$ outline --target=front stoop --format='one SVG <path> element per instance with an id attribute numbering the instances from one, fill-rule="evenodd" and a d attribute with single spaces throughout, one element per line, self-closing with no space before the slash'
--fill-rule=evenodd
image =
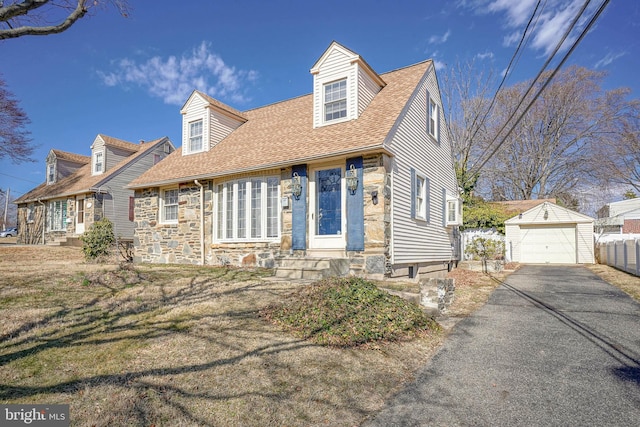
<path id="1" fill-rule="evenodd" d="M 308 257 L 303 258 L 299 257 L 285 257 L 278 260 L 278 265 L 275 271 L 275 277 L 289 279 L 318 280 L 329 277 L 343 277 L 349 275 L 349 259 L 345 258 L 334 258 L 316 257 L 312 258 Z"/>

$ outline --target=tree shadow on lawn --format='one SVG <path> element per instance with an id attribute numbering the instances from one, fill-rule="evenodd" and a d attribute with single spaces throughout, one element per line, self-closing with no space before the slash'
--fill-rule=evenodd
<path id="1" fill-rule="evenodd" d="M 32 320 L 3 335 L 0 345 L 0 369 L 15 369 L 9 365 L 28 358 L 38 358 L 41 353 L 57 349 L 72 352 L 69 357 L 85 351 L 85 346 L 108 345 L 125 341 L 149 343 L 153 339 L 186 337 L 203 340 L 216 349 L 223 348 L 232 356 L 209 359 L 185 364 L 183 359 L 179 359 L 180 366 L 156 367 L 125 372 L 90 375 L 41 386 L 0 384 L 0 400 L 7 401 L 58 393 L 74 394 L 84 389 L 103 385 L 154 391 L 161 397 L 168 391 L 185 398 L 199 398 L 220 400 L 238 398 L 245 394 L 263 394 L 267 397 L 280 398 L 291 391 L 279 391 L 271 395 L 257 391 L 219 395 L 208 392 L 194 393 L 168 381 L 172 376 L 209 370 L 237 364 L 252 357 L 263 357 L 283 352 L 291 352 L 314 345 L 301 339 L 274 340 L 268 336 L 275 330 L 258 317 L 260 301 L 285 295 L 289 290 L 259 280 L 235 282 L 225 274 L 223 279 L 216 277 L 190 277 L 186 284 L 164 283 L 156 277 L 134 286 L 111 285 L 97 282 L 92 286 L 103 286 L 106 290 L 104 294 L 78 306 L 62 308 L 37 320 Z M 162 399 L 164 404 L 171 406 L 191 423 L 209 425 L 207 421 L 178 401 Z M 139 425 L 149 424 L 152 420 L 148 411 L 141 407 L 135 412 Z M 258 337 L 253 348 L 242 340 L 242 335 L 254 334 Z M 145 377 L 166 378 L 162 384 L 144 381 Z M 208 305 L 222 299 L 226 310 L 220 311 L 220 305 Z M 43 382 L 48 379 L 40 372 Z M 66 362 L 61 359 L 59 369 Z"/>

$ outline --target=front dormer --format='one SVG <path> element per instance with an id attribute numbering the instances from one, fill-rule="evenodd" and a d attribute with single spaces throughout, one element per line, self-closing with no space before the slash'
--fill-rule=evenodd
<path id="1" fill-rule="evenodd" d="M 191 95 L 180 111 L 183 116 L 182 137 L 182 154 L 186 155 L 209 151 L 214 146 L 220 142 L 234 130 L 247 121 L 242 113 L 216 100 L 201 92 L 196 90 Z"/>
<path id="2" fill-rule="evenodd" d="M 334 41 L 314 65 L 310 71 L 313 77 L 314 128 L 347 121 L 357 119 L 375 96 L 386 84 L 378 75 L 360 56 Z"/>
<path id="3" fill-rule="evenodd" d="M 46 158 L 46 184 L 49 185 L 54 184 L 64 177 L 68 176 L 76 171 L 81 167 L 87 164 L 89 160 L 87 156 L 51 149 Z"/>

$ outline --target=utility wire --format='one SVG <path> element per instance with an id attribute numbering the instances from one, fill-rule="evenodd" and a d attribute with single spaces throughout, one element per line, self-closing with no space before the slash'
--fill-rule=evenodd
<path id="1" fill-rule="evenodd" d="M 481 168 L 485 165 L 503 144 L 534 103 L 551 81 L 588 32 L 604 10 L 610 1 L 611 0 L 604 0 L 597 11 L 563 58 L 537 92 L 504 137 L 491 153 L 476 169 L 474 173 L 478 173 Z M 518 106 L 497 135 L 499 135 L 509 122 L 528 94 L 533 84 L 532 84 L 527 92 L 523 97 Z M 584 12 L 584 7 L 574 21 L 574 23 L 578 21 L 579 16 Z M 539 78 L 539 74 L 534 82 Z M 588 0 L 585 5 L 589 3 Z M 562 42 L 558 45 L 560 46 Z"/>

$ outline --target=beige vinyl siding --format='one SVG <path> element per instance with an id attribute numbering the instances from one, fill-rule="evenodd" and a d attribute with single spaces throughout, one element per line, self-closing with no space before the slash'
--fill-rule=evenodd
<path id="1" fill-rule="evenodd" d="M 446 200 L 443 200 L 443 187 L 450 196 L 457 197 L 457 186 L 453 166 L 448 132 L 443 120 L 442 108 L 439 108 L 441 125 L 440 144 L 436 144 L 427 134 L 427 103 L 426 92 L 440 103 L 440 95 L 433 68 L 430 68 L 421 83 L 417 88 L 391 134 L 391 139 L 384 143 L 394 155 L 392 201 L 392 255 L 394 264 L 442 261 L 448 261 L 452 242 L 451 228 L 444 227 L 443 208 Z M 429 205 L 430 220 L 427 222 L 411 218 L 411 184 L 410 171 L 411 167 L 430 180 Z"/>
<path id="2" fill-rule="evenodd" d="M 357 97 L 358 103 L 357 108 L 357 112 L 358 118 L 369 104 L 371 101 L 380 90 L 380 86 L 372 80 L 370 75 L 360 66 L 358 68 L 358 93 Z"/>
<path id="3" fill-rule="evenodd" d="M 347 118 L 328 122 L 335 123 L 357 117 L 357 102 L 358 88 L 356 83 L 357 79 L 357 68 L 355 64 L 351 64 L 350 57 L 340 50 L 336 49 L 331 52 L 322 64 L 320 72 L 314 76 L 314 127 L 318 127 L 324 125 L 324 92 L 323 88 L 324 84 L 347 78 Z"/>
<path id="4" fill-rule="evenodd" d="M 58 180 L 70 175 L 77 171 L 80 167 L 84 166 L 76 163 L 58 159 L 56 162 L 56 179 Z"/>
<path id="5" fill-rule="evenodd" d="M 593 222 L 589 223 L 579 223 L 576 225 L 577 233 L 577 263 L 594 263 L 594 240 L 593 233 L 594 231 Z"/>
<path id="6" fill-rule="evenodd" d="M 109 199 L 105 199 L 103 206 L 105 216 L 115 223 L 117 236 L 128 239 L 132 239 L 134 235 L 134 221 L 129 221 L 129 197 L 134 197 L 134 191 L 125 188 L 131 181 L 153 166 L 155 153 L 165 158 L 164 147 L 164 143 L 160 143 L 157 147 L 148 150 L 138 158 L 128 164 L 114 175 L 104 184 L 109 186 L 113 195 L 113 200 Z"/>
<path id="7" fill-rule="evenodd" d="M 134 151 L 124 150 L 120 148 L 107 145 L 105 147 L 105 156 L 104 160 L 106 165 L 105 172 L 109 171 L 109 170 L 115 166 L 123 160 L 136 153 Z"/>
<path id="8" fill-rule="evenodd" d="M 219 112 L 209 109 L 210 114 L 209 119 L 209 141 L 204 140 L 205 150 L 212 148 L 226 137 L 234 130 L 239 127 L 241 123 Z"/>
<path id="9" fill-rule="evenodd" d="M 520 229 L 520 225 L 513 225 L 505 224 L 505 232 L 506 238 L 505 243 L 507 247 L 505 248 L 508 253 L 510 251 L 511 256 L 510 261 L 519 262 L 521 258 Z"/>

